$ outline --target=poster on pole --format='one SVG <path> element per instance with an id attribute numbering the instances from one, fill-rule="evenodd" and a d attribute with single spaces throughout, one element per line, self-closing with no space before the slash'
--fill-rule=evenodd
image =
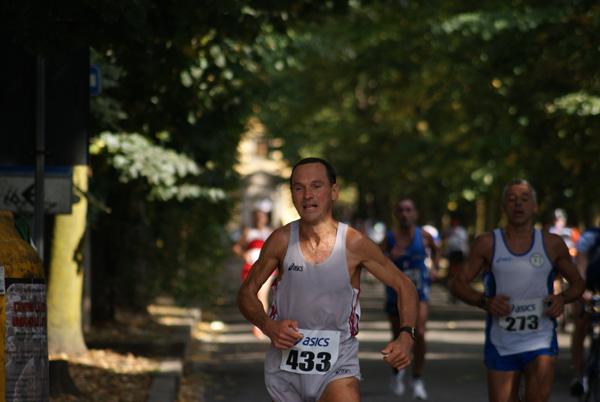
<path id="1" fill-rule="evenodd" d="M 46 294 L 46 287 L 44 279 L 21 279 L 7 278 L 5 325 L 5 389 L 6 401 L 19 402 L 40 402 L 49 401 L 49 381 Z"/>

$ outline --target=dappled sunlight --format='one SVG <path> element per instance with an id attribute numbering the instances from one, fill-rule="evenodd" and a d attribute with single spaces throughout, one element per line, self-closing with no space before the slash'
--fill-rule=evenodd
<path id="1" fill-rule="evenodd" d="M 390 329 L 390 323 L 387 321 L 361 321 L 360 324 L 360 331 L 362 332 L 365 330 L 382 330 L 389 331 Z"/>
<path id="2" fill-rule="evenodd" d="M 450 351 L 446 353 L 426 353 L 426 360 L 448 360 L 465 359 L 469 359 L 482 360 L 482 354 L 478 351 L 474 353 L 455 352 L 455 353 Z M 379 360 L 383 361 L 383 356 L 378 352 L 367 352 L 369 351 L 361 352 L 359 350 L 359 360 L 368 360 L 375 361 Z"/>
<path id="3" fill-rule="evenodd" d="M 263 338 L 258 338 L 253 335 L 253 328 L 251 324 L 247 323 L 235 323 L 229 324 L 219 321 L 213 321 L 211 322 L 202 322 L 198 323 L 196 332 L 194 330 L 194 338 L 200 341 L 210 343 L 228 343 L 235 344 L 239 343 L 244 344 L 260 344 L 269 343 L 270 341 L 267 337 Z"/>
<path id="4" fill-rule="evenodd" d="M 221 357 L 219 362 L 220 364 L 227 363 L 242 364 L 247 363 L 264 362 L 265 358 L 265 352 L 263 351 L 249 352 L 244 350 L 236 353 L 229 353 Z"/>
<path id="5" fill-rule="evenodd" d="M 475 330 L 479 330 L 483 331 L 485 328 L 485 322 L 482 318 L 481 320 L 468 320 L 446 321 L 434 321 L 430 320 L 427 325 L 428 329 L 433 329 L 440 330 L 444 329 L 453 330 L 457 329 L 468 330 L 466 329 Z"/>
<path id="6" fill-rule="evenodd" d="M 457 344 L 480 345 L 484 345 L 485 335 L 484 331 L 475 332 L 471 331 L 462 331 L 454 330 L 452 331 L 426 331 L 426 337 L 428 342 L 442 342 L 448 344 Z"/>
<path id="7" fill-rule="evenodd" d="M 77 389 L 83 394 L 79 396 L 67 394 L 52 397 L 52 402 L 71 402 L 83 400 L 93 402 L 98 401 L 117 400 L 125 402 L 145 402 L 154 376 L 160 369 L 160 361 L 132 355 L 131 353 L 121 354 L 108 350 L 90 350 L 85 353 L 75 356 L 68 357 L 69 363 L 69 372 Z M 50 360 L 67 358 L 65 356 L 50 356 Z"/>
<path id="8" fill-rule="evenodd" d="M 201 310 L 198 308 L 186 308 L 168 304 L 166 305 L 158 304 L 147 306 L 147 311 L 157 323 L 167 326 L 192 325 L 201 319 Z"/>

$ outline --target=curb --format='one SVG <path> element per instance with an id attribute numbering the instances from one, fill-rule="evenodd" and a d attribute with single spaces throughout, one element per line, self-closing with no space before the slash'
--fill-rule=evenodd
<path id="1" fill-rule="evenodd" d="M 165 325 L 174 325 L 185 329 L 172 340 L 184 345 L 182 353 L 176 357 L 162 361 L 160 365 L 159 372 L 154 376 L 148 397 L 147 402 L 176 402 L 178 391 L 181 379 L 183 375 L 184 361 L 189 349 L 194 329 L 201 317 L 201 310 L 194 308 L 184 309 L 167 306 L 162 309 L 158 308 L 158 311 L 154 311 L 154 315 L 163 319 Z"/>
<path id="2" fill-rule="evenodd" d="M 183 370 L 182 358 L 175 360 L 171 360 L 163 361 L 160 366 L 160 372 L 154 377 L 147 401 L 148 402 L 172 402 L 176 401 L 179 384 Z"/>

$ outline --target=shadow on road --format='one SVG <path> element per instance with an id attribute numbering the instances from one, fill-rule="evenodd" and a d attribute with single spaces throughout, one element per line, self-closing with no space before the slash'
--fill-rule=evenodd
<path id="1" fill-rule="evenodd" d="M 220 310 L 212 322 L 202 322 L 196 334 L 195 346 L 188 357 L 186 365 L 188 373 L 201 373 L 204 383 L 202 401 L 262 402 L 271 400 L 264 387 L 263 370 L 264 355 L 269 343 L 268 339 L 256 339 L 252 333 L 252 327 L 239 312 L 235 304 L 235 294 L 239 286 L 239 262 L 233 258 L 228 260 L 223 273 L 223 280 L 227 291 Z M 423 376 L 430 401 L 451 402 L 487 401 L 486 371 L 483 364 L 484 312 L 460 302 L 452 302 L 445 287 L 434 283 L 430 305 L 430 317 L 426 334 L 428 345 L 425 370 Z M 410 400 L 409 392 L 401 397 L 395 397 L 389 391 L 390 368 L 382 360 L 381 351 L 390 340 L 391 334 L 386 315 L 383 311 L 384 297 L 383 285 L 367 276 L 363 281 L 360 299 L 362 311 L 359 337 L 360 343 L 359 355 L 363 379 L 361 386 L 361 401 L 366 402 L 382 402 Z M 569 335 L 561 332 L 558 339 L 561 348 L 551 402 L 575 400 L 568 395 L 568 384 L 570 380 Z"/>

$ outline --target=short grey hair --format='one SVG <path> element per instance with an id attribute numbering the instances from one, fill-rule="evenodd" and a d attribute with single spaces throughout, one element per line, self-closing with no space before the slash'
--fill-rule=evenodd
<path id="1" fill-rule="evenodd" d="M 505 204 L 506 193 L 508 192 L 509 188 L 515 185 L 527 185 L 529 188 L 533 197 L 535 203 L 536 202 L 537 204 L 537 194 L 535 190 L 532 186 L 527 180 L 520 178 L 513 178 L 504 188 L 502 193 L 502 197 L 501 201 L 502 205 L 506 205 Z"/>

